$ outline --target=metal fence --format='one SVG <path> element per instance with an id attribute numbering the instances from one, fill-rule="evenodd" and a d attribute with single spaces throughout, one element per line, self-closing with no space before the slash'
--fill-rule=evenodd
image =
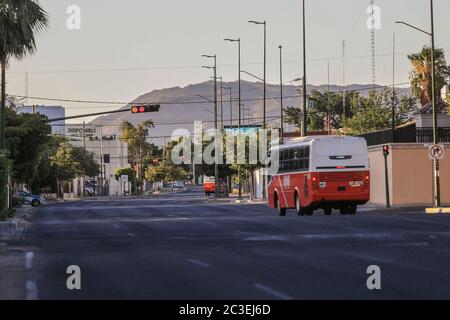
<path id="1" fill-rule="evenodd" d="M 433 143 L 433 128 L 418 128 L 414 125 L 411 126 L 395 129 L 394 135 L 391 129 L 383 130 L 365 134 L 357 135 L 366 139 L 368 146 L 379 145 L 389 143 Z M 439 142 L 450 142 L 450 128 L 438 128 Z"/>

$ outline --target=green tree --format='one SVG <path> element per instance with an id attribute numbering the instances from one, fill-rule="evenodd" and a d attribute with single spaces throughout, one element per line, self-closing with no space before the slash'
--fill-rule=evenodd
<path id="1" fill-rule="evenodd" d="M 380 92 L 375 91 L 371 91 L 368 97 L 361 97 L 357 100 L 352 100 L 351 107 L 352 117 L 342 118 L 343 130 L 344 133 L 353 135 L 357 134 L 361 134 L 388 128 L 392 127 L 392 104 L 393 102 L 396 110 L 395 115 L 395 126 L 399 125 L 403 123 L 408 119 L 408 115 L 415 107 L 415 103 L 414 99 L 406 97 L 399 99 L 397 95 L 394 96 L 394 103 L 392 100 L 392 90 L 386 89 Z"/>
<path id="2" fill-rule="evenodd" d="M 52 168 L 54 170 L 58 185 L 58 191 L 60 191 L 63 182 L 69 181 L 77 177 L 86 176 L 95 177 L 99 172 L 98 164 L 94 159 L 94 154 L 81 147 L 72 146 L 69 142 L 64 141 L 59 146 L 54 155 L 50 157 Z"/>
<path id="3" fill-rule="evenodd" d="M 36 44 L 35 35 L 40 31 L 46 29 L 48 22 L 47 14 L 42 8 L 37 1 L 29 0 L 2 0 L 0 4 L 0 57 L 2 84 L 1 96 L 0 139 L 0 147 L 4 147 L 5 112 L 6 100 L 6 68 L 11 59 L 14 58 L 21 60 L 28 54 L 33 54 L 36 49 Z"/>
<path id="4" fill-rule="evenodd" d="M 128 181 L 133 185 L 135 184 L 136 180 L 136 173 L 132 168 L 128 167 L 129 168 L 119 168 L 114 171 L 115 178 L 118 182 L 120 177 L 125 175 L 128 176 Z"/>
<path id="5" fill-rule="evenodd" d="M 149 130 L 155 126 L 151 120 L 148 120 L 136 126 L 131 123 L 127 121 L 123 121 L 120 127 L 120 139 L 128 144 L 128 150 L 129 162 L 134 168 L 135 166 L 138 170 L 137 180 L 142 193 L 143 178 L 145 170 L 144 163 L 144 159 L 152 155 L 155 149 L 153 145 L 150 143 L 148 141 Z"/>
<path id="6" fill-rule="evenodd" d="M 431 75 L 432 71 L 431 64 L 431 47 L 425 46 L 420 53 L 412 54 L 408 56 L 413 68 L 410 74 L 411 87 L 413 93 L 420 101 L 422 106 L 425 105 L 431 101 L 432 91 L 432 79 Z M 435 76 L 436 91 L 438 95 L 440 91 L 448 82 L 450 75 L 450 69 L 446 62 L 444 50 L 440 49 L 436 49 L 434 54 L 435 58 Z"/>
<path id="7" fill-rule="evenodd" d="M 19 114 L 10 109 L 6 109 L 6 147 L 9 157 L 13 162 L 13 180 L 18 183 L 24 183 L 30 186 L 39 173 L 38 167 L 40 160 L 45 154 L 50 138 L 51 128 L 46 117 L 39 114 Z"/>

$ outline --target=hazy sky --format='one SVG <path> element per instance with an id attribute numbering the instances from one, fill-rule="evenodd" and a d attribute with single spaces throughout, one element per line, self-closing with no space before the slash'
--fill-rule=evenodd
<path id="1" fill-rule="evenodd" d="M 226 37 L 240 37 L 242 41 L 242 57 L 243 69 L 262 76 L 263 27 L 246 23 L 249 19 L 268 20 L 268 81 L 275 84 L 279 82 L 278 45 L 284 45 L 284 69 L 286 83 L 302 74 L 301 33 L 301 0 L 230 0 L 226 1 L 208 0 L 40 0 L 41 4 L 50 14 L 50 29 L 38 37 L 38 54 L 19 63 L 14 61 L 8 71 L 8 94 L 25 94 L 25 70 L 29 72 L 29 96 L 108 101 L 127 101 L 153 89 L 186 85 L 207 80 L 211 73 L 199 66 L 210 63 L 200 54 L 218 54 L 219 73 L 227 81 L 237 80 L 237 47 L 222 40 Z M 331 83 L 342 84 L 342 39 L 347 41 L 346 83 L 370 83 L 370 32 L 366 25 L 369 0 L 307 0 L 307 35 L 308 75 L 310 83 L 321 84 L 327 83 L 327 60 L 330 61 Z M 392 82 L 392 33 L 396 32 L 397 44 L 396 82 L 401 83 L 408 80 L 409 65 L 405 54 L 419 50 L 430 41 L 427 36 L 404 26 L 394 24 L 394 20 L 403 20 L 429 30 L 429 0 L 375 0 L 381 10 L 381 29 L 376 32 L 377 71 L 377 84 L 387 84 Z M 449 0 L 435 0 L 436 44 L 448 51 L 450 47 L 450 29 L 448 25 Z M 81 9 L 81 30 L 70 30 L 65 26 L 69 16 L 66 12 L 69 5 L 78 5 Z M 89 109 L 98 110 L 107 107 L 64 103 L 69 114 L 84 113 Z M 40 104 L 59 104 L 54 102 L 39 101 Z"/>

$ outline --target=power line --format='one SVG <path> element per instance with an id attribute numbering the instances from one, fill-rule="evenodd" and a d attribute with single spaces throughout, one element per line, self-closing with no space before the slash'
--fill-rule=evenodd
<path id="1" fill-rule="evenodd" d="M 89 100 L 66 99 L 56 98 L 40 97 L 36 97 L 26 96 L 20 95 L 8 94 L 8 96 L 18 98 L 26 98 L 35 100 L 52 101 L 74 103 L 97 104 L 121 105 L 126 106 L 136 104 L 149 104 L 172 105 L 176 105 L 207 104 L 211 104 L 211 102 L 205 101 L 187 101 L 157 102 L 147 101 L 125 102 L 113 102 Z M 346 90 L 346 92 L 355 92 L 362 91 L 373 90 L 375 88 L 372 86 L 349 90 Z M 265 98 L 254 98 L 252 99 L 241 99 L 241 102 L 261 101 Z M 293 98 L 297 98 L 301 95 L 291 95 L 282 97 L 286 99 Z M 412 82 L 402 82 L 394 85 L 398 86 L 410 84 Z M 375 87 L 376 90 L 386 88 L 392 85 L 385 85 L 383 86 Z M 265 99 L 272 100 L 277 100 L 281 97 L 277 96 L 275 97 L 268 97 Z M 230 100 L 224 100 L 223 103 L 239 101 L 235 98 Z M 341 91 L 333 91 L 330 93 L 338 93 Z M 114 107 L 112 106 L 103 106 L 106 107 Z"/>
<path id="2" fill-rule="evenodd" d="M 157 67 L 153 66 L 145 67 L 134 67 L 114 68 L 80 69 L 56 70 L 47 70 L 25 71 L 17 71 L 9 72 L 9 74 L 51 74 L 74 73 L 91 73 L 114 72 L 121 72 L 144 71 L 167 70 L 194 69 L 200 69 L 202 65 L 187 65 L 183 66 L 167 66 Z M 325 57 L 321 58 L 312 58 L 306 60 L 312 62 L 335 61 L 341 60 L 341 57 Z M 360 59 L 371 58 L 373 55 L 361 55 L 357 56 L 350 56 L 346 59 Z M 264 62 L 248 62 L 240 64 L 243 66 L 258 65 L 262 65 Z M 291 64 L 302 62 L 302 60 L 294 60 L 287 60 L 282 63 Z M 227 64 L 221 64 L 217 67 L 234 67 L 238 64 L 232 63 Z M 387 53 L 385 54 L 377 54 L 376 57 L 391 57 L 393 53 Z M 395 54 L 397 55 L 404 55 L 414 53 L 411 51 L 409 52 L 401 52 Z M 278 64 L 280 61 L 268 61 L 267 64 Z"/>

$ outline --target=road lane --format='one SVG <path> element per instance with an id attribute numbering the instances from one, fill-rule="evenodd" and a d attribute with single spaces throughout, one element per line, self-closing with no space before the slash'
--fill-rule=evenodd
<path id="1" fill-rule="evenodd" d="M 265 205 L 239 205 L 227 203 L 208 203 L 199 193 L 191 192 L 148 199 L 96 201 L 57 204 L 40 209 L 27 233 L 23 244 L 17 241 L 16 246 L 33 245 L 33 278 L 37 285 L 40 299 L 100 299 L 104 298 L 125 299 L 247 299 L 388 298 L 450 298 L 450 276 L 447 270 L 450 265 L 450 216 L 432 217 L 417 213 L 386 213 L 368 212 L 355 216 L 324 216 L 321 212 L 312 217 L 298 217 L 290 210 L 287 217 L 279 217 Z M 80 265 L 82 272 L 82 291 L 70 291 L 65 287 L 67 276 L 65 272 L 68 265 Z M 380 265 L 382 272 L 382 291 L 369 291 L 366 286 L 367 267 L 373 264 Z"/>

